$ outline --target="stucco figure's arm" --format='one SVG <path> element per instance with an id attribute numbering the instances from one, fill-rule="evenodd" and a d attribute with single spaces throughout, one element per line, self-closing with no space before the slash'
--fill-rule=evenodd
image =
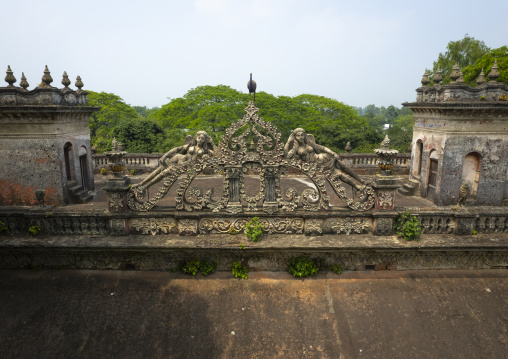
<path id="1" fill-rule="evenodd" d="M 286 157 L 290 158 L 292 158 L 288 156 L 291 148 L 291 144 L 294 142 L 295 142 L 293 133 L 291 134 L 288 139 L 284 147 L 284 153 Z"/>
<path id="2" fill-rule="evenodd" d="M 176 147 L 172 149 L 162 156 L 159 160 L 159 166 L 167 167 L 166 164 L 166 159 L 173 157 L 175 154 L 180 153 L 184 150 L 186 150 L 188 146 L 184 145 L 178 147 Z"/>

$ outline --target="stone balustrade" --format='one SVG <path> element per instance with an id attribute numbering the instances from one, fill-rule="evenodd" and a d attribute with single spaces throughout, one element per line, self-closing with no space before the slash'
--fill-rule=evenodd
<path id="1" fill-rule="evenodd" d="M 379 169 L 377 162 L 378 156 L 373 153 L 342 153 L 341 156 L 346 163 L 357 172 L 364 175 L 374 175 Z M 125 164 L 127 170 L 133 169 L 137 171 L 150 172 L 159 167 L 159 159 L 165 154 L 161 153 L 127 153 L 124 158 Z M 399 154 L 394 157 L 394 174 L 403 174 L 407 171 L 411 156 L 410 154 Z M 107 159 L 105 154 L 94 154 L 93 159 L 94 173 L 99 173 L 102 168 L 108 169 Z"/>

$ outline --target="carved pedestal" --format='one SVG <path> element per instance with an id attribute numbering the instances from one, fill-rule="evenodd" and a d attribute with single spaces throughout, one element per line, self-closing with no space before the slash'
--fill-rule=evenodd
<path id="1" fill-rule="evenodd" d="M 109 212 L 124 212 L 128 210 L 127 203 L 127 198 L 126 194 L 129 189 L 130 180 L 128 177 L 124 176 L 119 177 L 115 176 L 107 181 L 105 186 L 103 189 L 107 192 L 108 208 Z"/>
<path id="2" fill-rule="evenodd" d="M 383 214 L 383 218 L 377 218 L 375 221 L 375 229 L 374 233 L 377 235 L 393 235 L 393 219 L 396 215 L 394 211 L 394 205 L 395 191 L 399 186 L 396 179 L 392 176 L 378 175 L 374 179 L 373 187 L 376 195 L 376 203 L 375 210 L 385 212 Z M 387 212 L 393 212 L 391 213 L 385 213 Z"/>

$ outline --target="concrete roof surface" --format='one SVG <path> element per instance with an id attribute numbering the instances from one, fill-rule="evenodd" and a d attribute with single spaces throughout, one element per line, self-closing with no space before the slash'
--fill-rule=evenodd
<path id="1" fill-rule="evenodd" d="M 310 279 L 296 280 L 287 272 L 250 272 L 248 280 L 235 280 L 230 273 L 222 272 L 205 277 L 200 274 L 194 277 L 178 273 L 121 271 L 52 271 L 0 270 L 0 352 L 2 358 L 503 358 L 508 352 L 508 270 L 466 270 L 374 272 L 321 273 Z"/>

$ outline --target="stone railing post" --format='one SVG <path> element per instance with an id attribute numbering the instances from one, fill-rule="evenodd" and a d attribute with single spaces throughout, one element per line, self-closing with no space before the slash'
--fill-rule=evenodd
<path id="1" fill-rule="evenodd" d="M 107 193 L 108 208 L 109 212 L 124 212 L 128 210 L 127 201 L 127 192 L 130 188 L 130 179 L 121 172 L 125 169 L 124 158 L 126 152 L 122 151 L 122 144 L 117 142 L 115 138 L 113 141 L 112 151 L 106 152 L 106 156 L 109 160 L 109 165 L 110 169 L 113 173 L 113 178 L 108 179 L 104 188 L 103 188 Z"/>
<path id="2" fill-rule="evenodd" d="M 376 196 L 375 215 L 375 228 L 374 233 L 377 235 L 393 235 L 393 219 L 396 215 L 394 208 L 395 191 L 399 186 L 397 179 L 393 177 L 391 173 L 393 166 L 393 158 L 399 152 L 396 150 L 390 149 L 389 144 L 390 142 L 388 136 L 386 136 L 379 149 L 374 150 L 378 157 L 378 163 L 381 173 L 375 176 L 372 187 L 374 188 Z"/>
<path id="3" fill-rule="evenodd" d="M 237 213 L 242 212 L 242 205 L 240 201 L 240 186 L 241 188 L 240 179 L 240 174 L 242 170 L 241 166 L 229 166 L 225 168 L 227 181 L 229 182 L 229 200 L 227 206 L 227 211 L 233 213 Z"/>

